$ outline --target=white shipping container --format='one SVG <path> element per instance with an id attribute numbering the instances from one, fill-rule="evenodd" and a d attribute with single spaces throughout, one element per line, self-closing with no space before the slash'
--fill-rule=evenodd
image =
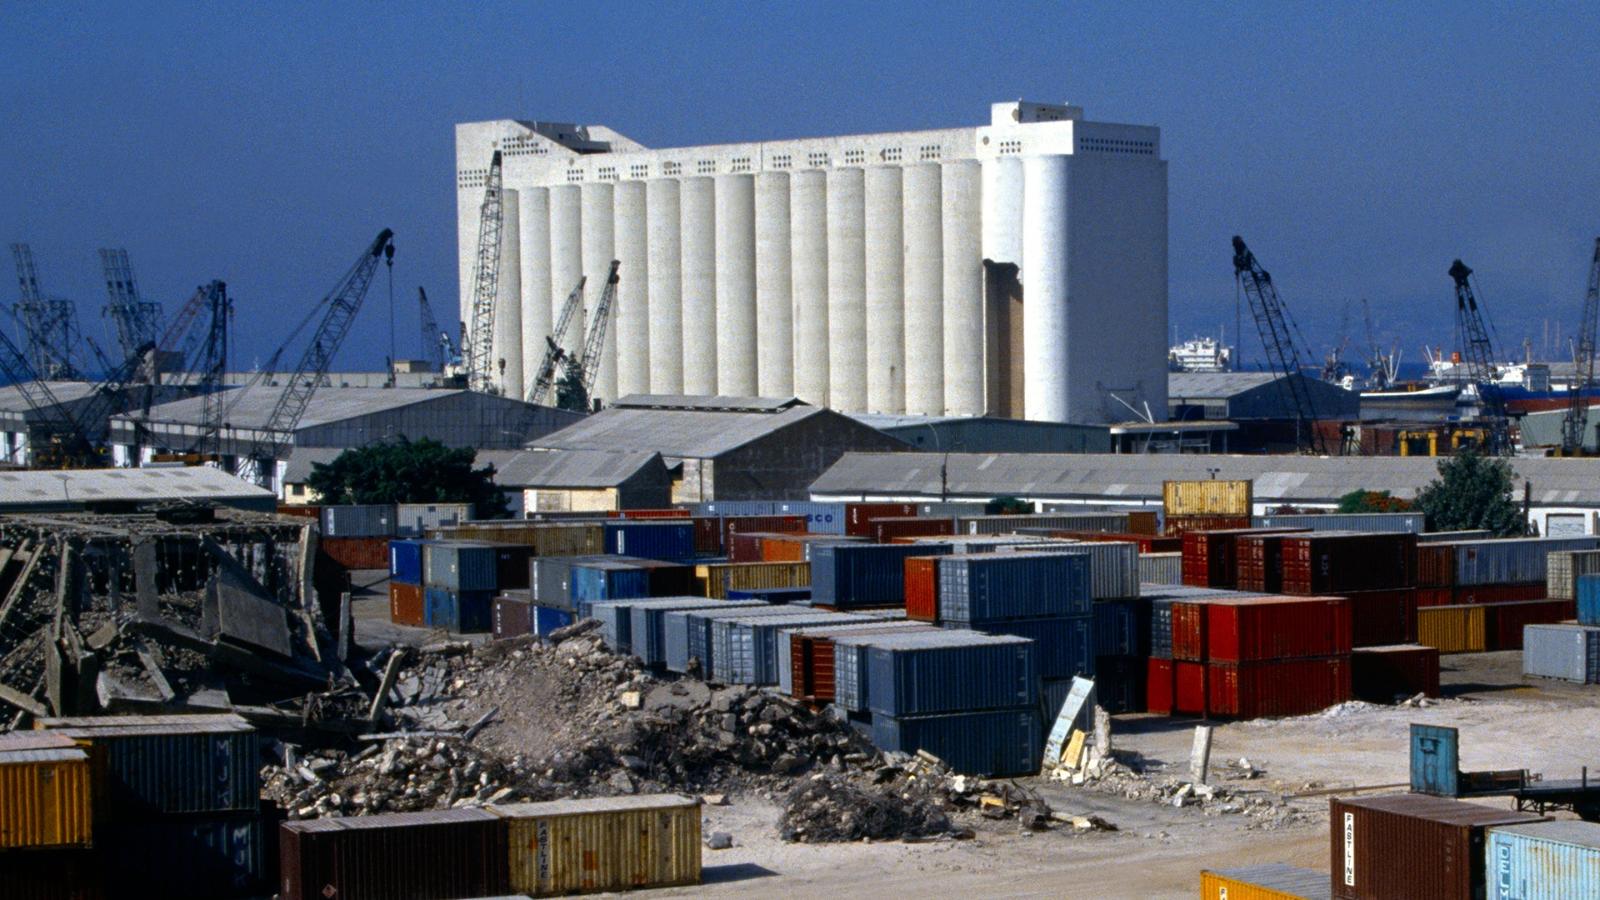
<path id="1" fill-rule="evenodd" d="M 1182 552 L 1176 552 L 1143 554 L 1139 555 L 1139 581 L 1144 584 L 1165 585 L 1182 585 Z"/>

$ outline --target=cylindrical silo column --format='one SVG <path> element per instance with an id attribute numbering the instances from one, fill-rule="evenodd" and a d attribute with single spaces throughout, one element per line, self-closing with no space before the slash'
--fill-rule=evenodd
<path id="1" fill-rule="evenodd" d="M 614 188 L 611 183 L 585 183 L 581 185 L 582 205 L 582 248 L 583 270 L 587 278 L 585 301 L 590 317 L 597 308 L 608 275 L 610 262 L 615 258 Z M 591 400 L 599 399 L 608 403 L 616 398 L 616 311 L 614 306 L 594 376 Z M 627 278 L 629 273 L 619 272 L 620 277 Z"/>
<path id="2" fill-rule="evenodd" d="M 807 170 L 792 174 L 790 198 L 794 392 L 800 399 L 815 405 L 829 406 L 829 385 L 828 232 L 826 174 L 819 170 Z"/>
<path id="3" fill-rule="evenodd" d="M 984 410 L 984 381 L 982 232 L 981 165 L 975 159 L 943 163 L 942 190 L 944 381 L 945 415 L 980 415 Z"/>
<path id="4" fill-rule="evenodd" d="M 755 225 L 756 254 L 757 344 L 758 394 L 767 397 L 788 397 L 794 395 L 790 213 L 790 176 L 784 172 L 762 172 L 755 177 L 756 220 Z"/>
<path id="5" fill-rule="evenodd" d="M 552 331 L 551 306 L 551 258 L 549 188 L 523 188 L 519 192 L 519 218 L 522 302 L 521 307 L 523 391 L 518 397 L 525 396 L 539 372 L 547 347 L 546 338 Z M 546 402 L 553 402 L 553 398 L 546 398 Z"/>
<path id="6" fill-rule="evenodd" d="M 899 167 L 877 166 L 865 170 L 865 254 L 867 369 L 867 405 L 870 412 L 896 414 L 905 412 L 904 256 L 903 251 L 902 171 Z"/>
<path id="7" fill-rule="evenodd" d="M 615 201 L 616 257 L 620 263 L 619 273 L 629 273 L 619 283 L 614 319 L 617 353 L 617 396 L 650 392 L 650 372 L 649 319 L 647 312 L 649 282 L 648 261 L 646 187 L 644 181 L 630 181 L 617 184 Z"/>
<path id="8" fill-rule="evenodd" d="M 941 168 L 936 162 L 905 167 L 903 181 L 905 400 L 905 412 L 919 415 L 940 415 L 944 414 L 943 251 L 941 208 Z"/>
<path id="9" fill-rule="evenodd" d="M 550 242 L 551 280 L 549 302 L 552 323 L 558 322 L 566 301 L 583 275 L 581 213 L 582 208 L 580 191 L 577 185 L 568 184 L 550 187 Z M 571 319 L 562 341 L 564 352 L 581 355 L 588 306 L 580 306 Z M 585 301 L 591 301 L 599 296 L 585 293 Z M 554 404 L 554 391 L 546 402 Z"/>
<path id="10" fill-rule="evenodd" d="M 682 302 L 679 184 L 675 179 L 652 179 L 647 185 L 649 295 L 647 309 L 649 320 L 650 392 L 660 394 L 678 394 L 683 392 Z"/>
<path id="11" fill-rule="evenodd" d="M 683 391 L 689 395 L 713 395 L 717 393 L 718 365 L 716 267 L 716 218 L 714 181 L 709 177 L 695 177 L 682 180 L 680 196 L 681 216 Z"/>
<path id="12" fill-rule="evenodd" d="M 1020 275 L 1024 288 L 1024 417 L 1035 421 L 1069 422 L 1068 319 L 1068 156 L 1054 155 L 1028 158 L 1025 163 L 1025 187 L 1023 209 L 1023 257 L 1029 262 Z"/>
<path id="13" fill-rule="evenodd" d="M 716 220 L 715 225 L 718 368 L 717 393 L 734 396 L 753 396 L 758 392 L 756 334 L 755 231 L 754 179 L 752 175 L 719 175 L 715 178 Z"/>
<path id="14" fill-rule="evenodd" d="M 521 278 L 519 193 L 514 190 L 504 190 L 502 198 L 502 218 L 500 269 L 496 295 L 492 356 L 496 381 L 503 395 L 522 397 L 522 299 Z"/>
<path id="15" fill-rule="evenodd" d="M 867 367 L 864 174 L 860 168 L 829 169 L 826 183 L 829 307 L 828 329 L 830 402 L 833 409 L 846 412 L 864 412 L 868 411 L 866 371 Z"/>
<path id="16" fill-rule="evenodd" d="M 983 257 L 998 262 L 1008 262 L 1022 266 L 1024 251 L 1022 232 L 1024 179 L 1021 158 L 1012 156 L 987 160 L 982 163 L 982 251 Z"/>

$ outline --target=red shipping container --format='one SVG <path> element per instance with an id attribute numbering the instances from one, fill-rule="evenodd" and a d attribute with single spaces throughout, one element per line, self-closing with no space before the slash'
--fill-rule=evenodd
<path id="1" fill-rule="evenodd" d="M 1350 592 L 1343 595 L 1349 600 L 1351 608 L 1353 643 L 1355 647 L 1414 643 L 1417 638 L 1418 593 L 1415 588 L 1383 591 Z"/>
<path id="2" fill-rule="evenodd" d="M 1455 546 L 1448 543 L 1418 544 L 1417 551 L 1417 582 L 1420 587 L 1452 587 L 1455 582 Z M 1447 603 L 1435 605 L 1451 605 Z"/>
<path id="3" fill-rule="evenodd" d="M 1397 697 L 1412 697 L 1420 693 L 1428 697 L 1436 697 L 1440 695 L 1439 678 L 1440 662 L 1437 648 L 1414 644 L 1398 644 L 1385 646 L 1358 648 L 1351 654 L 1352 693 L 1356 699 L 1377 703 L 1392 704 Z"/>
<path id="4" fill-rule="evenodd" d="M 1137 544 L 1141 553 L 1153 553 L 1182 552 L 1182 537 L 1164 536 L 1141 533 L 1118 533 L 1054 530 L 1049 532 L 1049 537 L 1085 541 L 1103 542 L 1112 541 L 1128 542 Z"/>
<path id="5" fill-rule="evenodd" d="M 1250 535 L 1239 538 L 1235 552 L 1237 569 L 1236 585 L 1239 590 L 1279 593 L 1282 588 L 1282 548 L 1285 534 L 1271 535 Z"/>
<path id="6" fill-rule="evenodd" d="M 1409 533 L 1377 533 L 1324 531 L 1287 537 L 1282 544 L 1282 589 L 1284 593 L 1310 595 L 1342 594 L 1351 591 L 1382 590 L 1416 586 L 1416 535 Z"/>
<path id="7" fill-rule="evenodd" d="M 904 564 L 904 580 L 907 618 L 935 623 L 938 619 L 938 557 L 907 557 Z"/>
<path id="8" fill-rule="evenodd" d="M 1165 517 L 1165 533 L 1170 536 L 1181 536 L 1191 532 L 1202 531 L 1249 529 L 1251 523 L 1249 517 L 1204 515 L 1182 516 L 1170 516 Z"/>
<path id="9" fill-rule="evenodd" d="M 325 537 L 317 544 L 322 553 L 343 569 L 353 570 L 389 569 L 388 547 L 389 537 L 349 537 L 343 538 Z"/>
<path id="10" fill-rule="evenodd" d="M 1453 594 L 1453 605 L 1476 604 L 1495 604 L 1547 599 L 1549 595 L 1545 581 L 1536 583 L 1463 586 L 1455 588 Z"/>
<path id="11" fill-rule="evenodd" d="M 763 561 L 763 541 L 767 534 L 763 532 L 739 532 L 731 534 L 727 547 L 727 554 L 730 562 L 741 563 Z"/>
<path id="12" fill-rule="evenodd" d="M 508 595 L 497 596 L 493 601 L 492 632 L 495 639 L 507 639 L 531 634 L 533 630 L 533 617 L 532 604 L 525 591 L 520 591 L 518 596 Z"/>
<path id="13" fill-rule="evenodd" d="M 1420 587 L 1416 589 L 1417 603 L 1418 607 L 1424 607 L 1448 605 L 1455 605 L 1454 596 L 1454 589 L 1447 587 Z"/>
<path id="14" fill-rule="evenodd" d="M 876 503 L 857 502 L 845 504 L 845 531 L 847 535 L 866 537 L 871 535 L 871 522 L 880 518 L 913 517 L 918 513 L 917 505 L 912 503 Z"/>
<path id="15" fill-rule="evenodd" d="M 1131 510 L 1127 512 L 1128 531 L 1135 534 L 1155 536 L 1159 535 L 1159 514 L 1154 510 Z M 1178 548 L 1174 547 L 1174 551 Z"/>
<path id="16" fill-rule="evenodd" d="M 1349 653 L 1352 645 L 1352 612 L 1350 604 L 1342 597 L 1225 597 L 1208 599 L 1201 608 L 1205 614 L 1204 635 L 1205 660 L 1209 661 L 1232 662 L 1335 656 Z M 1174 656 L 1178 655 L 1180 608 L 1192 605 L 1175 603 L 1173 607 L 1174 621 Z"/>
<path id="17" fill-rule="evenodd" d="M 316 519 L 320 522 L 322 506 L 318 505 L 293 505 L 279 503 L 277 507 L 277 515 Z"/>
<path id="18" fill-rule="evenodd" d="M 781 533 L 806 533 L 806 516 L 774 515 L 771 516 L 727 516 L 722 519 L 723 531 L 722 540 L 724 549 L 731 553 L 732 535 L 738 533 L 764 532 Z"/>
<path id="19" fill-rule="evenodd" d="M 1315 659 L 1291 659 L 1236 663 L 1207 663 L 1205 672 L 1207 711 L 1209 715 L 1242 718 L 1289 716 L 1309 714 L 1350 699 L 1352 686 L 1350 656 L 1344 655 Z M 1180 672 L 1180 695 L 1182 691 L 1182 680 Z"/>
<path id="20" fill-rule="evenodd" d="M 1170 714 L 1174 711 L 1175 686 L 1173 661 L 1169 659 L 1149 658 L 1147 662 L 1146 701 L 1146 710 L 1151 713 Z"/>
<path id="21" fill-rule="evenodd" d="M 886 517 L 873 520 L 869 523 L 868 531 L 874 543 L 889 543 L 892 539 L 900 538 L 953 535 L 955 531 L 955 520 L 951 517 L 934 518 L 912 517 Z"/>
<path id="22" fill-rule="evenodd" d="M 1173 695 L 1173 711 L 1179 713 L 1203 715 L 1208 714 L 1207 679 L 1208 673 L 1206 664 L 1192 661 L 1172 660 L 1175 685 Z"/>
<path id="23" fill-rule="evenodd" d="M 1206 638 L 1206 621 L 1204 601 L 1182 601 L 1171 603 L 1172 638 L 1172 657 L 1177 660 L 1201 661 L 1205 660 Z"/>
<path id="24" fill-rule="evenodd" d="M 420 627 L 425 626 L 424 613 L 424 588 L 420 585 L 403 584 L 391 581 L 389 587 L 391 621 L 396 624 Z"/>
<path id="25" fill-rule="evenodd" d="M 1182 572 L 1183 584 L 1192 586 L 1230 588 L 1234 586 L 1237 572 L 1237 553 L 1238 539 L 1248 535 L 1282 534 L 1303 532 L 1307 529 L 1243 529 L 1185 532 L 1182 538 Z"/>
<path id="26" fill-rule="evenodd" d="M 723 534 L 721 517 L 693 517 L 695 553 L 700 556 L 721 556 L 723 552 Z"/>
<path id="27" fill-rule="evenodd" d="M 690 510 L 675 508 L 662 508 L 660 509 L 643 509 L 623 510 L 619 511 L 620 518 L 628 519 L 690 518 Z"/>
<path id="28" fill-rule="evenodd" d="M 1486 607 L 1485 637 L 1488 650 L 1520 650 L 1523 646 L 1523 627 L 1530 624 L 1551 624 L 1574 618 L 1576 614 L 1576 602 L 1571 600 L 1544 599 L 1531 601 L 1499 603 Z"/>

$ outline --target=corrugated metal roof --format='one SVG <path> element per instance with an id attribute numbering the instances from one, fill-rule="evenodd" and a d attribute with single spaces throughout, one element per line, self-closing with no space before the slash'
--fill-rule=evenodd
<path id="1" fill-rule="evenodd" d="M 660 466 L 665 478 L 665 466 L 658 453 L 641 451 L 563 450 L 529 450 L 516 453 L 502 465 L 497 466 L 496 483 L 506 487 L 555 488 L 606 488 L 619 486 L 653 463 Z"/>
<path id="2" fill-rule="evenodd" d="M 1160 501 L 1164 480 L 1252 479 L 1257 500 L 1279 502 L 1329 502 L 1354 490 L 1386 490 L 1399 497 L 1410 498 L 1436 477 L 1440 459 L 1421 457 L 1324 457 L 1173 454 L 949 454 L 948 459 L 948 494 L 955 496 L 1017 496 Z M 810 486 L 814 496 L 940 496 L 941 454 L 865 453 L 849 452 Z M 1530 481 L 1533 504 L 1600 506 L 1600 459 L 1521 458 L 1510 460 L 1519 482 Z"/>
<path id="3" fill-rule="evenodd" d="M 41 381 L 56 401 L 64 404 L 90 396 L 94 392 L 96 385 L 88 382 L 76 381 Z M 17 385 L 13 384 L 0 388 L 0 412 L 24 413 L 32 410 Z"/>
<path id="4" fill-rule="evenodd" d="M 1169 399 L 1226 399 L 1278 380 L 1279 375 L 1269 372 L 1246 372 L 1200 373 L 1181 372 L 1169 374 L 1168 393 Z"/>
<path id="5" fill-rule="evenodd" d="M 828 411 L 817 407 L 802 405 L 776 412 L 747 412 L 652 408 L 632 408 L 612 407 L 533 442 L 532 446 L 543 448 L 658 452 L 667 457 L 692 458 L 714 458 L 795 424 Z"/>
<path id="6" fill-rule="evenodd" d="M 286 465 L 283 481 L 287 484 L 304 484 L 309 477 L 315 464 L 327 465 L 349 448 L 331 447 L 297 447 L 293 448 Z M 474 461 L 475 469 L 492 464 L 499 472 L 508 461 L 524 451 L 518 450 L 477 449 Z"/>
<path id="7" fill-rule="evenodd" d="M 150 501 L 166 499 L 248 499 L 274 496 L 271 492 L 214 468 L 191 467 L 50 471 L 0 472 L 0 505 L 9 507 L 50 504 L 116 501 Z"/>
<path id="8" fill-rule="evenodd" d="M 612 404 L 613 408 L 702 410 L 711 411 L 776 412 L 805 404 L 796 397 L 778 398 L 749 397 L 727 395 L 633 394 L 622 397 Z"/>
<path id="9" fill-rule="evenodd" d="M 467 391 L 451 389 L 395 388 L 383 389 L 324 387 L 318 389 L 298 425 L 299 430 L 462 394 Z M 257 429 L 265 426 L 284 389 L 280 387 L 258 385 L 254 387 L 230 388 L 227 397 L 227 421 L 234 429 Z M 199 426 L 204 420 L 204 397 L 194 397 L 154 406 L 148 414 L 151 423 Z M 118 421 L 143 417 L 127 414 L 115 417 Z"/>

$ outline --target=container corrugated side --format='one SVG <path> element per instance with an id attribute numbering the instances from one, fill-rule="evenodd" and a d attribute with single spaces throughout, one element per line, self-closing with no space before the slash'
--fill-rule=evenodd
<path id="1" fill-rule="evenodd" d="M 748 626 L 752 632 L 754 644 L 754 684 L 771 685 L 778 683 L 781 660 L 789 658 L 789 645 L 784 633 L 798 625 L 809 626 L 830 626 L 871 624 L 881 620 L 874 617 L 845 613 L 829 613 L 821 610 L 814 616 L 797 616 L 792 620 L 786 620 L 782 617 L 757 619 Z"/>
<path id="2" fill-rule="evenodd" d="M 391 537 L 396 536 L 395 506 L 386 504 L 366 505 L 324 506 L 321 513 L 321 529 L 323 537 Z"/>
<path id="3" fill-rule="evenodd" d="M 1558 679 L 1579 683 L 1600 683 L 1600 627 L 1570 624 L 1536 625 L 1524 627 L 1523 646 L 1523 674 L 1532 676 Z"/>
<path id="4" fill-rule="evenodd" d="M 456 633 L 482 633 L 492 631 L 493 602 L 496 592 L 491 590 L 485 591 L 456 591 L 440 588 L 429 587 L 424 589 L 425 623 L 428 627 L 440 628 Z"/>
<path id="5" fill-rule="evenodd" d="M 959 773 L 984 777 L 1012 777 L 1032 774 L 1038 771 L 1043 748 L 1039 711 L 1032 706 L 1013 709 L 959 712 L 939 715 L 897 717 L 873 713 L 872 734 L 874 744 L 882 750 L 909 753 L 925 751 L 937 757 Z"/>
<path id="6" fill-rule="evenodd" d="M 502 594 L 495 598 L 493 605 L 492 633 L 496 639 L 507 639 L 534 634 L 534 616 L 532 602 L 525 596 L 513 596 Z"/>
<path id="7" fill-rule="evenodd" d="M 759 614 L 783 614 L 789 611 L 786 607 L 773 607 L 758 603 L 741 606 L 742 601 L 724 601 L 722 605 L 712 608 L 666 610 L 662 619 L 662 649 L 663 663 L 670 672 L 686 673 L 691 660 L 698 660 L 703 676 L 711 671 L 710 620 L 718 617 Z"/>
<path id="8" fill-rule="evenodd" d="M 896 646 L 903 644 L 914 646 L 965 646 L 986 642 L 986 636 L 970 631 L 931 629 L 926 631 L 896 634 L 872 633 L 853 635 L 837 635 L 832 638 L 833 648 L 832 686 L 833 702 L 847 711 L 857 712 L 867 710 L 870 693 L 867 658 L 868 648 L 877 644 Z M 816 693 L 819 698 L 826 692 L 823 683 L 823 664 L 819 659 L 815 664 L 818 681 Z M 825 652 L 819 647 L 816 653 Z"/>
<path id="9" fill-rule="evenodd" d="M 1455 584 L 1459 586 L 1546 582 L 1548 554 L 1559 551 L 1600 549 L 1600 537 L 1575 538 L 1523 538 L 1460 542 L 1454 545 L 1455 569 Z"/>
<path id="10" fill-rule="evenodd" d="M 779 629 L 776 636 L 775 659 L 778 667 L 777 686 L 787 696 L 830 703 L 833 698 L 833 671 L 834 665 L 833 638 L 854 633 L 872 634 L 932 630 L 932 626 L 909 620 L 875 620 L 851 624 Z M 819 697 L 816 688 L 819 663 L 827 671 L 827 697 Z"/>
<path id="11" fill-rule="evenodd" d="M 396 534 L 409 537 L 422 535 L 430 529 L 460 524 L 471 517 L 472 505 L 467 503 L 445 503 L 423 504 L 403 503 L 396 506 Z"/>
<path id="12" fill-rule="evenodd" d="M 1600 824 L 1581 821 L 1554 821 L 1539 823 L 1492 827 L 1488 830 L 1486 842 L 1486 895 L 1489 900 L 1562 900 L 1600 897 Z"/>
<path id="13" fill-rule="evenodd" d="M 273 880 L 275 860 L 268 860 L 266 823 L 259 811 L 255 813 L 213 814 L 152 819 L 114 824 L 98 830 L 96 844 L 101 863 L 114 873 L 115 896 L 171 898 L 175 900 L 260 897 Z"/>
<path id="14" fill-rule="evenodd" d="M 1092 599 L 1099 600 L 1132 597 L 1138 596 L 1140 591 L 1139 556 L 1137 544 L 1125 542 L 1093 542 L 1073 546 L 1072 552 L 1085 552 L 1090 558 L 1090 593 Z"/>
<path id="15" fill-rule="evenodd" d="M 607 553 L 636 556 L 651 559 L 681 562 L 693 559 L 696 554 L 693 522 L 676 520 L 615 520 L 604 523 L 604 546 Z"/>
<path id="16" fill-rule="evenodd" d="M 1471 900 L 1485 896 L 1484 831 L 1488 826 L 1519 824 L 1541 820 L 1539 816 L 1419 794 L 1418 793 L 1330 800 L 1330 850 L 1333 896 L 1342 900 L 1361 900 L 1378 897 L 1402 897 L 1408 900 Z"/>
<path id="17" fill-rule="evenodd" d="M 708 598 L 725 599 L 730 589 L 803 587 L 811 584 L 811 564 L 806 562 L 763 562 L 742 564 L 720 563 L 701 564 L 695 567 L 695 586 Z"/>
<path id="18" fill-rule="evenodd" d="M 391 540 L 388 545 L 390 563 L 389 567 L 390 581 L 418 585 L 422 583 L 423 561 L 422 563 L 423 548 L 427 541 L 420 539 Z"/>
<path id="19" fill-rule="evenodd" d="M 810 566 L 812 600 L 816 605 L 840 608 L 905 605 L 905 560 L 911 557 L 948 554 L 950 547 L 942 544 L 851 544 L 841 543 L 813 547 Z"/>
<path id="20" fill-rule="evenodd" d="M 1139 558 L 1139 578 L 1142 584 L 1153 585 L 1178 585 L 1182 583 L 1182 552 L 1177 552 L 1141 554 Z"/>
<path id="21" fill-rule="evenodd" d="M 1420 534 L 1425 528 L 1425 514 L 1418 512 L 1400 512 L 1393 513 L 1272 514 L 1252 517 L 1252 527 L 1272 528 L 1276 527 L 1307 528 L 1316 531 L 1405 532 Z"/>
<path id="22" fill-rule="evenodd" d="M 624 599 L 596 601 L 588 605 L 588 616 L 601 622 L 600 633 L 605 646 L 613 653 L 626 655 L 631 653 L 631 607 L 629 601 Z"/>
<path id="23" fill-rule="evenodd" d="M 1093 645 L 1095 654 L 1102 656 L 1120 655 L 1149 656 L 1150 620 L 1150 601 L 1146 598 L 1136 597 L 1111 600 L 1098 601 L 1092 606 L 1095 629 Z"/>
<path id="24" fill-rule="evenodd" d="M 1009 620 L 982 625 L 978 630 L 985 634 L 1021 637 L 1034 641 L 1037 672 L 1041 679 L 1062 679 L 1077 675 L 1092 677 L 1096 674 L 1095 666 L 1098 650 L 1095 638 L 1094 620 L 1090 615 L 1033 619 Z"/>
<path id="25" fill-rule="evenodd" d="M 91 766 L 87 753 L 70 745 L 70 739 L 60 738 L 68 746 L 27 750 L 8 750 L 0 740 L 0 852 L 55 847 L 90 846 L 93 836 L 92 781 Z"/>
<path id="26" fill-rule="evenodd" d="M 1098 512 L 1094 513 L 1051 513 L 1047 514 L 964 516 L 957 519 L 957 534 L 1004 534 L 1013 533 L 1022 528 L 1045 528 L 1067 531 L 1088 531 L 1118 533 L 1129 532 L 1129 512 Z"/>
<path id="27" fill-rule="evenodd" d="M 1242 718 L 1294 716 L 1312 713 L 1351 699 L 1351 676 L 1350 657 L 1346 655 L 1315 659 L 1285 659 L 1232 663 L 1207 663 L 1204 675 L 1206 696 L 1204 714 Z"/>
<path id="28" fill-rule="evenodd" d="M 1349 653 L 1352 647 L 1352 607 L 1346 599 L 1335 597 L 1262 597 L 1258 598 L 1214 598 L 1203 602 L 1205 659 L 1228 662 L 1331 656 Z"/>
<path id="29" fill-rule="evenodd" d="M 1329 873 L 1282 864 L 1274 863 L 1218 871 L 1202 870 L 1200 878 L 1200 900 L 1327 900 L 1331 897 Z"/>
<path id="30" fill-rule="evenodd" d="M 701 821 L 699 801 L 675 795 L 556 801 L 491 807 L 492 812 L 506 819 L 508 831 L 510 889 L 538 896 L 655 888 L 699 884 L 701 876 Z"/>
<path id="31" fill-rule="evenodd" d="M 1166 514 L 1172 516 L 1202 515 L 1207 516 L 1250 516 L 1253 510 L 1253 482 L 1246 480 L 1211 480 L 1183 481 L 1171 480 L 1163 482 L 1163 507 Z"/>
<path id="32" fill-rule="evenodd" d="M 1417 643 L 1439 649 L 1441 653 L 1482 652 L 1486 649 L 1486 624 L 1485 607 L 1481 605 L 1450 605 L 1419 608 L 1417 616 Z"/>
<path id="33" fill-rule="evenodd" d="M 1576 595 L 1576 617 L 1579 624 L 1592 625 L 1600 625 L 1600 574 L 1587 574 L 1577 578 Z"/>
<path id="34" fill-rule="evenodd" d="M 421 585 L 400 583 L 391 581 L 389 585 L 390 605 L 390 618 L 392 623 L 422 628 L 426 623 L 425 589 Z"/>
<path id="35" fill-rule="evenodd" d="M 425 897 L 456 898 L 507 894 L 510 890 L 507 820 L 483 809 L 461 809 L 287 822 L 280 828 L 280 897 L 284 900 L 388 900 Z"/>
<path id="36" fill-rule="evenodd" d="M 969 623 L 975 625 L 1008 619 L 1037 618 L 1055 615 L 1082 615 L 1092 612 L 1090 594 L 1090 557 L 1085 553 L 1018 553 L 959 554 L 941 561 L 939 568 L 939 618 L 941 622 Z"/>
<path id="37" fill-rule="evenodd" d="M 786 501 L 775 504 L 774 514 L 792 516 L 800 516 L 804 518 L 805 531 L 819 534 L 844 535 L 846 522 L 846 504 L 831 502 L 797 501 Z"/>
<path id="38" fill-rule="evenodd" d="M 632 653 L 648 665 L 659 665 L 665 663 L 663 629 L 664 616 L 668 611 L 713 608 L 753 607 L 763 605 L 756 601 L 720 601 L 707 598 L 679 597 L 667 597 L 636 601 L 630 605 L 630 638 L 633 645 Z"/>
<path id="39" fill-rule="evenodd" d="M 1436 698 L 1440 693 L 1438 649 L 1416 644 L 1387 646 L 1357 648 L 1351 655 L 1352 692 L 1356 699 L 1377 703 L 1394 703 L 1397 697 L 1408 698 L 1420 694 Z"/>
<path id="40" fill-rule="evenodd" d="M 98 768 L 104 768 L 105 792 L 95 791 L 97 814 L 109 821 L 152 814 L 241 812 L 259 809 L 259 735 L 237 716 L 148 717 L 141 723 L 137 717 L 103 717 L 98 725 L 80 725 L 83 719 L 64 720 L 74 724 L 58 725 L 43 719 L 39 726 L 91 744 Z"/>
<path id="41" fill-rule="evenodd" d="M 475 541 L 436 541 L 423 547 L 423 584 L 428 587 L 457 591 L 496 590 L 498 566 L 495 548 L 491 544 Z"/>
<path id="42" fill-rule="evenodd" d="M 1028 706 L 1036 704 L 1040 669 L 1032 640 L 994 636 L 983 642 L 952 644 L 935 635 L 878 639 L 866 647 L 868 706 L 874 713 L 897 716 Z"/>

